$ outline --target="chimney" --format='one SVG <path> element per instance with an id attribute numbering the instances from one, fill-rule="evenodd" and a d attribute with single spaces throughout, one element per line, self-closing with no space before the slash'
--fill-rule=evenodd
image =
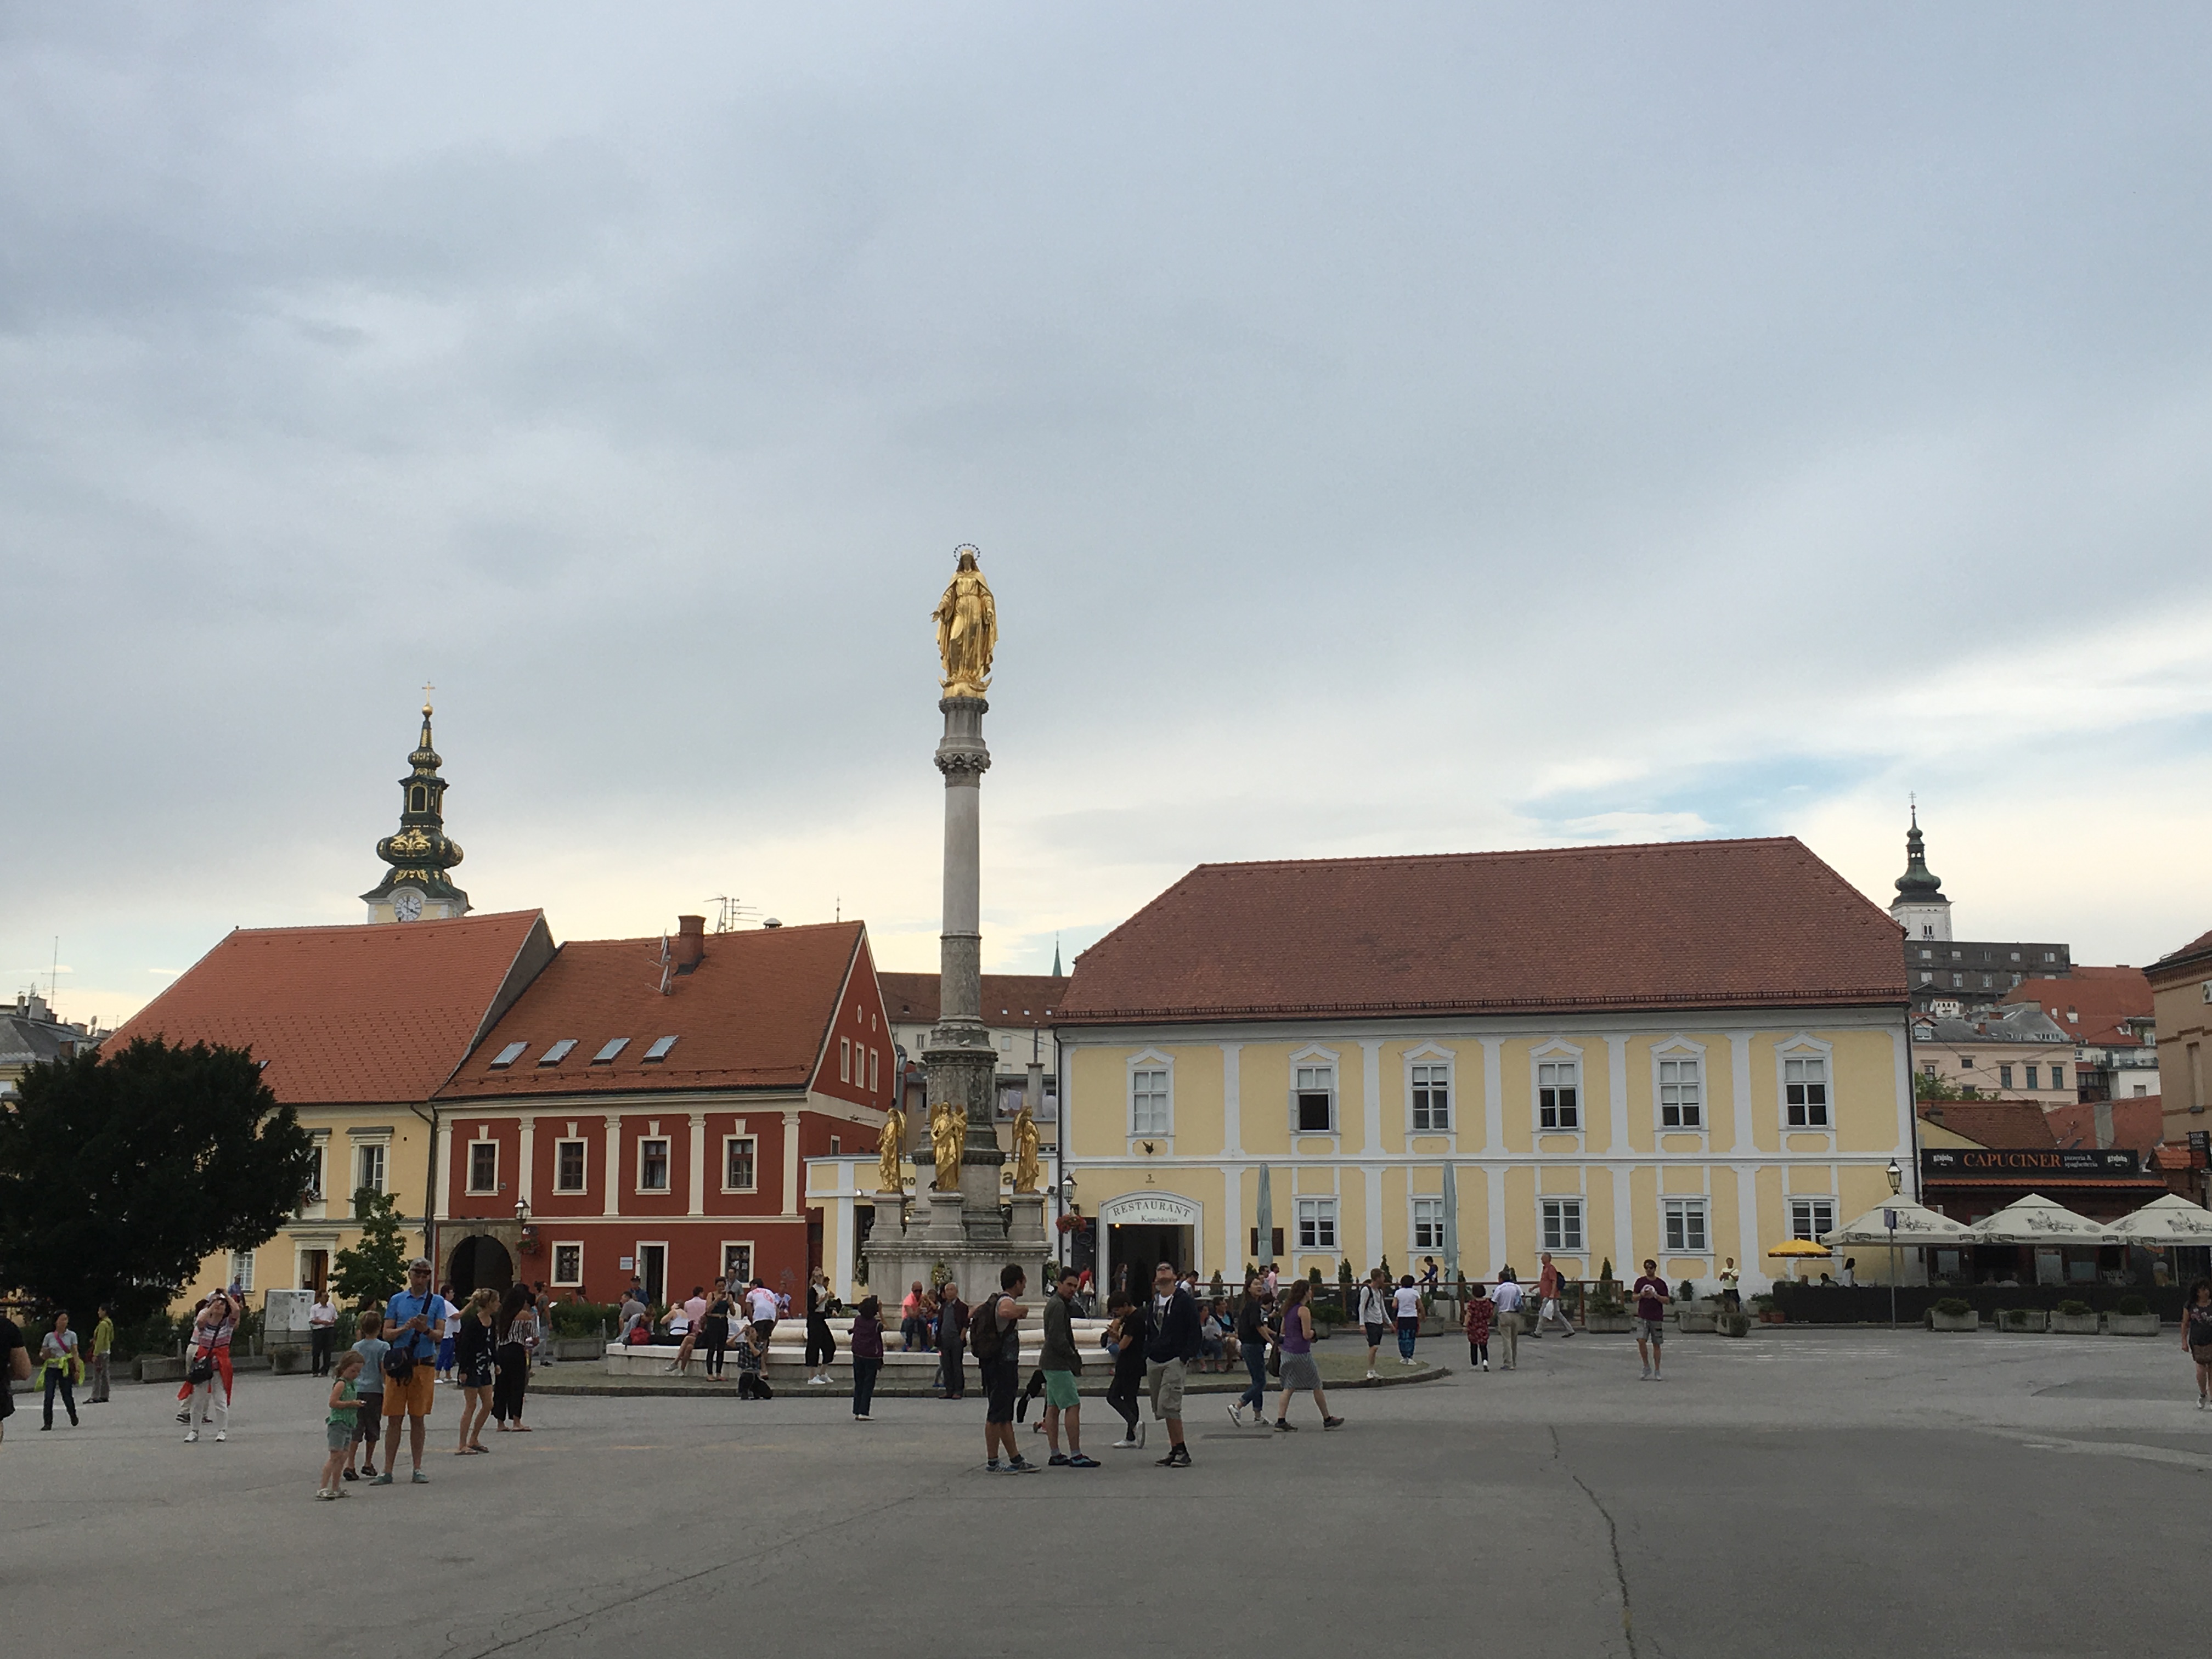
<path id="1" fill-rule="evenodd" d="M 702 915 L 684 915 L 678 917 L 678 932 L 673 945 L 672 955 L 674 966 L 679 974 L 690 972 L 702 958 L 705 952 L 704 938 L 705 920 Z"/>

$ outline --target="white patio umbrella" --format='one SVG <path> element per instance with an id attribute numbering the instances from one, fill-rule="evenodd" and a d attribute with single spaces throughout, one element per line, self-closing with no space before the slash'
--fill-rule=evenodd
<path id="1" fill-rule="evenodd" d="M 2155 1249 L 2187 1245 L 2212 1245 L 2212 1211 L 2170 1193 L 2107 1225 L 2106 1242 Z"/>
<path id="2" fill-rule="evenodd" d="M 1980 1242 L 1969 1226 L 1911 1201 L 1894 1199 L 1888 1204 L 1869 1211 L 1838 1229 L 1820 1236 L 1820 1242 L 1830 1247 L 1869 1247 L 1893 1243 L 1891 1229 L 1884 1224 L 1886 1213 L 1895 1217 L 1894 1243 L 1903 1249 L 1940 1245 L 1954 1246 Z"/>
<path id="3" fill-rule="evenodd" d="M 1254 1265 L 1263 1268 L 1274 1259 L 1272 1247 L 1273 1211 L 1271 1176 L 1268 1166 L 1262 1164 L 1259 1168 L 1256 1201 L 1257 1260 Z"/>
<path id="4" fill-rule="evenodd" d="M 1458 1205 L 1455 1169 L 1448 1163 L 1444 1167 L 1442 1176 L 1443 1279 L 1455 1285 L 1458 1278 L 1460 1249 L 1456 1214 Z"/>
<path id="5" fill-rule="evenodd" d="M 2030 1194 L 1973 1225 L 1970 1230 L 1976 1242 L 1988 1244 L 2095 1246 L 2106 1242 L 2106 1225 L 2085 1218 L 2039 1194 Z"/>

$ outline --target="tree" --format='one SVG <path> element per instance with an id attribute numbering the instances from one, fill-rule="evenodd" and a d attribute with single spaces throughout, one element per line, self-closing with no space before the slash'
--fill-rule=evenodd
<path id="1" fill-rule="evenodd" d="M 118 1053 L 91 1053 L 30 1066 L 21 1079 L 19 1102 L 0 1115 L 0 1283 L 21 1287 L 68 1311 L 83 1329 L 103 1302 L 124 1326 L 164 1309 L 210 1255 L 253 1249 L 274 1236 L 296 1210 L 314 1169 L 312 1138 L 264 1084 L 249 1051 L 196 1044 L 187 1048 L 141 1037 Z"/>
<path id="2" fill-rule="evenodd" d="M 362 1231 L 355 1247 L 337 1252 L 333 1262 L 332 1288 L 336 1294 L 357 1304 L 372 1299 L 384 1301 L 404 1286 L 408 1255 L 396 1201 L 392 1196 L 365 1187 L 354 1193 L 353 1212 Z"/>
<path id="3" fill-rule="evenodd" d="M 1917 1102 L 1938 1102 L 1972 1100 L 1978 1097 L 1978 1090 L 1972 1085 L 1960 1085 L 1935 1073 L 1924 1070 L 1914 1075 L 1915 1097 Z"/>

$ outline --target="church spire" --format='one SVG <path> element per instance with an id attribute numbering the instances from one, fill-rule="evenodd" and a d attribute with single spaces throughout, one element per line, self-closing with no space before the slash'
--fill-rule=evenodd
<path id="1" fill-rule="evenodd" d="M 1056 979 L 1065 977 L 1062 968 L 1060 939 L 1056 933 L 1054 955 L 1051 975 Z"/>
<path id="2" fill-rule="evenodd" d="M 463 849 L 444 833 L 441 803 L 447 783 L 439 772 L 443 763 L 433 743 L 431 687 L 426 684 L 418 744 L 408 757 L 411 771 L 398 781 L 403 793 L 399 830 L 376 843 L 376 855 L 391 867 L 378 886 L 364 895 L 370 922 L 459 917 L 471 909 L 467 895 L 450 882 L 446 872 L 463 860 Z"/>
<path id="3" fill-rule="evenodd" d="M 1911 807 L 1911 823 L 1906 839 L 1907 870 L 1894 884 L 1899 893 L 1907 899 L 1942 898 L 1940 878 L 1929 871 L 1926 864 L 1923 835 L 1917 823 L 1917 805 L 1916 801 Z"/>

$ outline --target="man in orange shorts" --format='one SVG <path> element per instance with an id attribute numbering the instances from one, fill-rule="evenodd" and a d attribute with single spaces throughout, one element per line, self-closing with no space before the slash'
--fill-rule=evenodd
<path id="1" fill-rule="evenodd" d="M 398 1449 L 399 1418 L 409 1419 L 413 1484 L 428 1484 L 422 1465 L 435 1387 L 435 1355 L 455 1310 L 431 1286 L 432 1264 L 420 1256 L 409 1265 L 407 1290 L 391 1297 L 386 1310 L 385 1337 L 389 1341 L 383 1407 L 386 1422 L 385 1470 L 368 1484 L 392 1484 Z M 392 1362 L 404 1358 L 405 1376 L 396 1375 Z"/>

